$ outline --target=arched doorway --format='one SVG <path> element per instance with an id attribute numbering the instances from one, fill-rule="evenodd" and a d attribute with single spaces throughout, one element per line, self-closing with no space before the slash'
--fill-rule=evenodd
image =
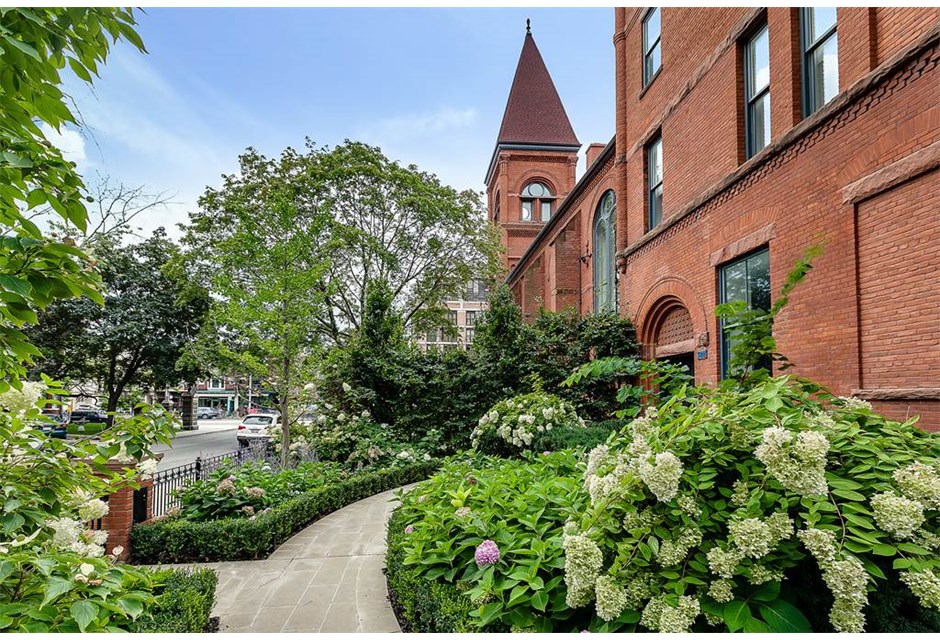
<path id="1" fill-rule="evenodd" d="M 690 374 L 695 375 L 695 352 L 696 344 L 694 326 L 690 312 L 678 298 L 669 296 L 659 300 L 651 309 L 644 324 L 643 340 L 648 358 L 666 361 L 687 366 Z"/>

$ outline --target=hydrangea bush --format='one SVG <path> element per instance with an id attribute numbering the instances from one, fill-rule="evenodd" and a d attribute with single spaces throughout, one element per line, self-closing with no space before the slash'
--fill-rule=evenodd
<path id="1" fill-rule="evenodd" d="M 481 417 L 471 436 L 471 441 L 473 448 L 486 453 L 498 455 L 510 455 L 529 450 L 542 451 L 541 442 L 547 434 L 559 431 L 585 428 L 585 423 L 577 414 L 573 406 L 554 395 L 538 391 L 520 395 L 498 402 Z"/>
<path id="2" fill-rule="evenodd" d="M 750 390 L 689 389 L 632 421 L 616 439 L 591 451 L 582 482 L 589 497 L 580 513 L 566 524 L 563 542 L 568 606 L 594 609 L 598 618 L 593 631 L 633 630 L 636 620 L 642 629 L 661 632 L 714 631 L 871 631 L 865 616 L 882 586 L 903 582 L 924 609 L 940 610 L 940 438 L 916 428 L 914 419 L 901 424 L 878 416 L 864 400 L 831 397 L 814 384 L 787 377 L 767 379 Z M 821 602 L 829 611 L 817 613 Z"/>
<path id="3" fill-rule="evenodd" d="M 463 629 L 555 631 L 579 630 L 585 623 L 567 603 L 563 569 L 562 530 L 565 522 L 584 509 L 587 496 L 580 483 L 581 464 L 571 452 L 529 454 L 525 459 L 504 459 L 475 454 L 449 460 L 437 474 L 402 496 L 402 505 L 394 517 L 405 535 L 390 537 L 389 582 L 410 621 L 419 631 L 438 622 L 417 620 L 422 614 L 413 585 L 431 583 L 456 589 L 468 606 L 457 628 L 432 628 L 439 631 Z"/>
<path id="4" fill-rule="evenodd" d="M 226 466 L 212 472 L 209 478 L 188 485 L 178 492 L 181 505 L 169 515 L 193 521 L 203 521 L 237 517 L 253 518 L 274 506 L 313 489 L 345 479 L 348 475 L 338 464 L 305 462 L 291 468 L 279 470 L 266 463 L 253 461 L 236 469 Z"/>
<path id="5" fill-rule="evenodd" d="M 43 384 L 24 383 L 21 391 L 11 387 L 0 396 L 0 562 L 0 629 L 10 632 L 71 632 L 128 630 L 145 609 L 152 604 L 154 583 L 147 571 L 114 562 L 123 549 L 115 547 L 113 556 L 105 556 L 106 531 L 90 529 L 88 522 L 108 515 L 108 505 L 101 498 L 122 487 L 133 486 L 155 468 L 152 463 L 134 464 L 149 455 L 149 446 L 156 440 L 168 443 L 175 428 L 170 415 L 159 406 L 139 405 L 133 418 L 116 417 L 114 428 L 104 430 L 92 439 L 65 440 L 48 437 L 36 429 L 47 394 L 54 395 L 63 393 L 46 379 Z M 127 468 L 118 470 L 105 465 L 116 460 L 128 462 Z"/>

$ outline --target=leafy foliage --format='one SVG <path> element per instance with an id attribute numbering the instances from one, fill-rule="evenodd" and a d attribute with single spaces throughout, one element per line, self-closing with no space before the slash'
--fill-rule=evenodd
<path id="1" fill-rule="evenodd" d="M 277 391 L 282 427 L 282 463 L 287 463 L 290 441 L 290 418 L 292 407 L 310 373 L 310 362 L 318 347 L 316 319 L 323 312 L 326 293 L 322 282 L 328 272 L 330 252 L 335 245 L 331 219 L 324 204 L 328 196 L 324 183 L 327 177 L 322 167 L 310 166 L 299 153 L 289 148 L 277 159 L 269 159 L 250 148 L 240 159 L 239 173 L 225 176 L 222 188 L 209 188 L 199 201 L 201 210 L 193 214 L 184 239 L 186 268 L 215 298 L 208 326 L 219 330 L 218 339 L 225 344 L 228 356 L 240 362 L 244 370 L 264 375 Z"/>
<path id="2" fill-rule="evenodd" d="M 243 465 L 235 469 L 224 467 L 213 471 L 207 479 L 194 482 L 179 491 L 180 505 L 179 517 L 193 521 L 203 521 L 242 517 L 253 517 L 294 497 L 320 487 L 343 480 L 347 475 L 334 463 L 320 463 L 306 462 L 293 467 L 275 471 L 269 464 L 256 462 Z"/>
<path id="3" fill-rule="evenodd" d="M 107 411 L 116 411 L 123 395 L 130 387 L 147 383 L 161 387 L 176 386 L 181 379 L 193 379 L 195 372 L 177 370 L 177 364 L 188 342 L 197 335 L 210 303 L 205 291 L 185 281 L 185 274 L 168 275 L 166 267 L 177 255 L 180 249 L 160 228 L 144 241 L 135 244 L 120 245 L 121 236 L 102 236 L 86 245 L 99 259 L 98 267 L 102 277 L 105 302 L 103 307 L 86 298 L 56 302 L 40 314 L 37 325 L 26 333 L 45 354 L 35 371 L 80 381 L 93 381 L 108 394 Z"/>
<path id="4" fill-rule="evenodd" d="M 553 432 L 581 430 L 587 426 L 576 413 L 572 405 L 551 394 L 537 391 L 532 393 L 513 397 L 497 403 L 481 417 L 471 437 L 474 449 L 492 455 L 515 455 L 525 451 L 544 451 L 543 438 L 550 437 Z"/>
<path id="5" fill-rule="evenodd" d="M 143 51 L 143 45 L 133 28 L 135 21 L 131 10 L 110 8 L 7 8 L 0 11 L 0 113 L 4 114 L 0 130 L 0 295 L 5 303 L 0 307 L 0 391 L 17 382 L 25 373 L 25 368 L 39 352 L 21 331 L 25 323 L 36 323 L 36 311 L 59 299 L 86 296 L 100 303 L 102 299 L 96 291 L 97 281 L 87 255 L 67 239 L 50 240 L 30 218 L 28 211 L 48 205 L 60 219 L 84 230 L 87 218 L 83 183 L 75 168 L 48 140 L 44 131 L 77 122 L 60 87 L 62 70 L 68 64 L 75 76 L 88 83 L 107 57 L 111 43 L 123 38 Z"/>
<path id="6" fill-rule="evenodd" d="M 88 530 L 87 522 L 107 511 L 107 505 L 97 499 L 125 486 L 135 486 L 145 467 L 115 468 L 107 463 L 115 459 L 131 462 L 149 456 L 149 446 L 156 440 L 167 443 L 175 429 L 171 418 L 158 406 L 141 405 L 135 418 L 119 419 L 114 427 L 98 433 L 94 439 L 63 440 L 48 437 L 32 427 L 41 421 L 40 409 L 46 404 L 45 393 L 60 394 L 61 390 L 24 382 L 21 393 L 10 389 L 0 397 L 0 503 L 3 507 L 0 519 L 4 542 L 0 543 L 0 629 L 22 632 L 126 630 L 152 600 L 152 583 L 146 572 L 114 563 L 112 558 L 104 556 L 102 533 Z"/>
<path id="7" fill-rule="evenodd" d="M 415 444 L 425 438 L 429 427 L 441 432 L 441 442 L 449 452 L 469 447 L 472 430 L 481 416 L 500 400 L 530 391 L 534 383 L 573 404 L 579 415 L 595 420 L 608 418 L 618 405 L 612 398 L 614 389 L 629 377 L 614 371 L 583 379 L 577 387 L 558 387 L 563 380 L 592 355 L 635 355 L 639 351 L 631 322 L 609 314 L 580 319 L 575 314 L 543 312 L 533 327 L 526 324 L 507 287 L 497 287 L 491 295 L 489 307 L 476 327 L 476 337 L 470 351 L 421 352 L 401 334 L 402 320 L 391 304 L 386 284 L 375 283 L 366 304 L 368 311 L 362 329 L 353 333 L 346 347 L 332 349 L 324 365 L 318 389 L 321 399 L 351 415 L 366 409 L 377 423 L 386 425 L 396 441 Z M 630 397 L 639 404 L 638 393 Z M 353 392 L 343 391 L 346 384 Z"/>
<path id="8" fill-rule="evenodd" d="M 440 465 L 437 461 L 429 461 L 393 468 L 364 472 L 296 496 L 252 519 L 242 517 L 194 523 L 177 517 L 134 526 L 131 534 L 133 561 L 142 564 L 201 562 L 260 559 L 266 557 L 291 536 L 321 517 L 366 497 L 426 478 Z"/>
<path id="9" fill-rule="evenodd" d="M 579 629 L 585 618 L 566 605 L 563 575 L 562 530 L 565 522 L 581 510 L 587 498 L 579 480 L 578 459 L 566 452 L 510 460 L 474 455 L 448 461 L 438 474 L 402 496 L 402 505 L 396 513 L 387 558 L 390 586 L 401 606 L 401 613 L 416 631 L 518 630 L 567 631 Z M 475 549 L 485 540 L 493 540 L 499 547 L 499 561 L 482 567 L 475 562 Z M 451 611 L 446 618 L 428 614 L 445 607 Z M 444 597 L 435 605 L 426 601 Z"/>
<path id="10" fill-rule="evenodd" d="M 631 629 L 640 610 L 645 628 L 667 630 L 657 615 L 681 607 L 683 598 L 695 599 L 706 619 L 690 613 L 680 625 L 750 631 L 808 630 L 809 622 L 801 610 L 833 591 L 831 623 L 816 621 L 815 629 L 860 630 L 868 592 L 890 578 L 925 572 L 936 574 L 938 567 L 938 505 L 911 487 L 924 485 L 903 481 L 915 469 L 940 470 L 940 439 L 916 428 L 913 420 L 900 424 L 876 415 L 863 401 L 834 399 L 813 383 L 781 377 L 767 380 L 746 391 L 696 389 L 681 393 L 625 428 L 620 438 L 592 452 L 584 482 L 592 497 L 568 534 L 600 550 L 604 562 L 588 571 L 575 571 L 577 556 L 568 554 L 567 585 L 588 585 L 576 604 L 582 606 L 594 600 L 593 580 L 608 579 L 623 593 L 616 610 L 597 630 Z M 923 520 L 903 529 L 896 517 L 886 521 L 879 495 L 921 495 Z M 794 579 L 821 571 L 827 592 L 793 589 Z M 856 566 L 861 572 L 861 591 L 845 585 Z M 676 460 L 681 476 L 667 474 L 667 458 Z M 597 600 L 598 613 L 610 604 Z"/>
<path id="11" fill-rule="evenodd" d="M 132 631 L 138 633 L 202 633 L 208 631 L 211 613 L 215 600 L 215 595 L 218 578 L 214 570 L 208 568 L 192 569 L 166 569 L 153 572 L 151 578 L 154 584 L 154 602 L 134 624 Z"/>

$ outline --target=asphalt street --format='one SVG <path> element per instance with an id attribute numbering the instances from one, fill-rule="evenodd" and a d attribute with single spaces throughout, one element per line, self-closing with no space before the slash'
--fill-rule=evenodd
<path id="1" fill-rule="evenodd" d="M 235 451 L 239 448 L 236 438 L 237 419 L 198 420 L 199 429 L 191 431 L 181 431 L 174 439 L 171 446 L 161 444 L 154 447 L 154 453 L 164 453 L 164 457 L 159 464 L 158 471 L 193 462 L 197 456 L 207 457 Z"/>

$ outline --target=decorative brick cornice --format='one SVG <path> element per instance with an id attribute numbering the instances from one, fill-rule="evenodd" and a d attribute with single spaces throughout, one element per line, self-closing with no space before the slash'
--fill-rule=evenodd
<path id="1" fill-rule="evenodd" d="M 792 128 L 778 140 L 771 143 L 760 152 L 667 219 L 661 225 L 617 254 L 629 262 L 643 252 L 662 243 L 679 231 L 686 228 L 738 193 L 757 184 L 763 177 L 796 157 L 842 126 L 878 104 L 889 95 L 907 86 L 916 79 L 928 74 L 940 64 L 940 53 L 937 46 L 940 41 L 940 27 L 934 27 L 923 35 L 918 41 L 883 64 L 879 68 L 862 78 L 846 91 L 839 94 L 825 106 Z"/>

